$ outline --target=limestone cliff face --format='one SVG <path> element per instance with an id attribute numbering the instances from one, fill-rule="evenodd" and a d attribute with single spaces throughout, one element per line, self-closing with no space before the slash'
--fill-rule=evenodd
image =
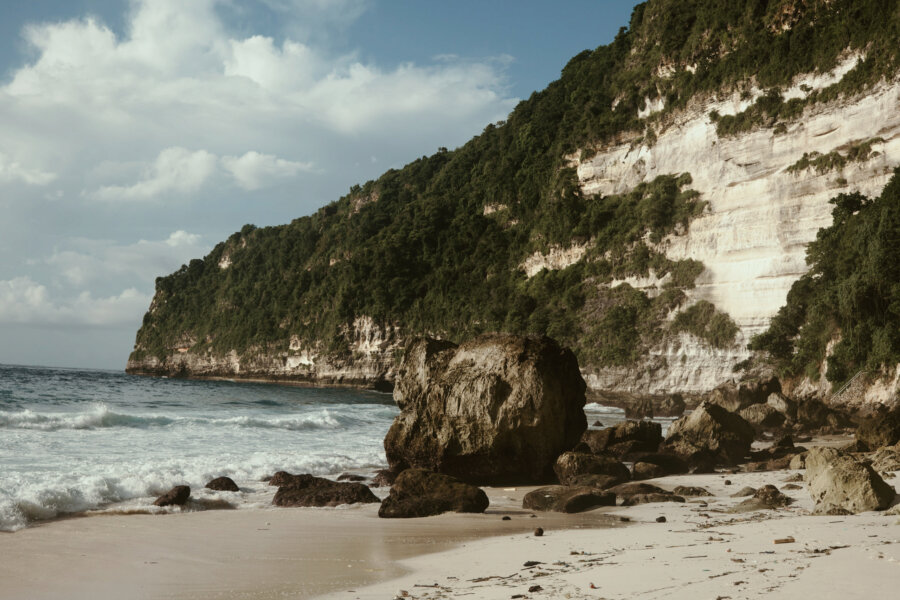
<path id="1" fill-rule="evenodd" d="M 220 378 L 354 386 L 390 390 L 395 376 L 395 354 L 404 342 L 395 332 L 378 326 L 369 317 L 359 317 L 354 321 L 352 329 L 345 332 L 351 341 L 348 352 L 339 355 L 322 350 L 319 346 L 311 346 L 294 337 L 287 349 L 256 348 L 240 353 L 233 350 L 222 354 L 211 352 L 196 353 L 190 348 L 196 340 L 182 339 L 179 346 L 170 349 L 170 353 L 162 359 L 152 356 L 137 358 L 137 352 L 128 360 L 126 372 L 145 375 L 186 376 L 197 378 Z"/>
<path id="2" fill-rule="evenodd" d="M 892 78 L 856 96 L 846 96 L 827 103 L 811 103 L 802 116 L 779 126 L 761 126 L 738 135 L 719 136 L 714 115 L 735 115 L 750 106 L 764 91 L 759 89 L 696 98 L 685 108 L 647 121 L 653 135 L 622 135 L 616 144 L 586 149 L 569 157 L 585 195 L 622 194 L 661 175 L 688 173 L 707 208 L 688 228 L 664 239 L 654 247 L 672 260 L 695 259 L 705 265 L 694 289 L 688 290 L 688 304 L 705 299 L 730 316 L 741 329 L 732 346 L 717 349 L 687 333 L 666 337 L 639 363 L 626 367 L 585 369 L 583 375 L 590 389 L 639 394 L 702 393 L 738 376 L 734 366 L 751 356 L 746 346 L 753 335 L 762 331 L 784 302 L 791 285 L 806 271 L 805 248 L 821 228 L 831 225 L 831 199 L 839 193 L 856 191 L 877 197 L 900 162 L 900 78 Z M 171 344 L 166 357 L 146 357 L 137 347 L 127 371 L 137 373 L 278 380 L 389 386 L 395 376 L 395 354 L 407 341 L 402 329 L 382 327 L 363 315 L 345 333 L 349 350 L 335 355 L 320 344 L 293 339 L 288 348 L 257 348 L 242 352 L 195 352 L 193 339 Z M 543 269 L 560 269 L 588 258 L 589 241 L 527 257 L 519 268 L 531 277 Z M 785 99 L 802 97 L 840 81 L 862 57 L 851 54 L 831 72 L 798 77 L 782 94 Z M 650 276 L 613 282 L 611 286 L 627 283 L 651 296 L 659 293 L 667 279 Z M 818 168 L 798 162 L 814 153 L 844 156 L 843 167 Z M 893 371 L 875 382 L 878 397 L 893 395 L 900 379 Z M 665 108 L 660 101 L 647 101 L 639 116 L 648 117 Z M 796 389 L 824 394 L 823 382 L 805 382 Z M 872 149 L 859 160 L 846 157 L 862 144 Z M 506 209 L 502 205 L 483 208 L 486 214 Z M 218 266 L 228 268 L 231 261 L 224 259 Z"/>
<path id="3" fill-rule="evenodd" d="M 815 104 L 784 130 L 763 127 L 736 136 L 720 137 L 710 113 L 734 114 L 746 108 L 760 91 L 742 100 L 740 95 L 696 100 L 689 109 L 674 115 L 661 127 L 654 144 L 627 142 L 602 149 L 589 159 L 573 158 L 583 191 L 593 194 L 623 193 L 661 174 L 690 172 L 695 188 L 709 204 L 706 213 L 693 221 L 685 235 L 672 235 L 658 246 L 671 259 L 695 258 L 706 267 L 688 294 L 693 301 L 704 299 L 730 315 L 742 330 L 733 347 L 725 350 L 711 349 L 687 334 L 653 349 L 646 363 L 627 368 L 599 369 L 585 374 L 591 388 L 645 393 L 706 391 L 733 377 L 733 366 L 749 356 L 746 346 L 751 336 L 764 330 L 784 301 L 793 282 L 806 272 L 805 249 L 821 227 L 831 225 L 831 198 L 842 192 L 856 191 L 877 197 L 900 161 L 900 80 L 884 82 L 859 97 L 847 97 L 825 105 Z M 793 169 L 805 153 L 847 153 L 851 147 L 872 140 L 872 154 L 864 161 L 848 163 L 840 170 Z M 798 78 L 784 97 L 798 97 L 836 81 L 855 64 L 859 56 L 850 56 L 832 73 Z M 635 287 L 652 290 L 659 282 L 629 282 Z"/>

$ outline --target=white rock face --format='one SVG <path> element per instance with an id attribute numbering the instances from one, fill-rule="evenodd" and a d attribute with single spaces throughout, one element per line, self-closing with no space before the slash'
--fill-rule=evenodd
<path id="1" fill-rule="evenodd" d="M 735 114 L 751 102 L 738 96 L 698 103 L 674 117 L 652 146 L 627 143 L 603 149 L 588 160 L 576 163 L 580 185 L 586 194 L 623 194 L 656 176 L 689 172 L 694 180 L 691 185 L 709 205 L 705 213 L 691 223 L 687 234 L 669 236 L 658 248 L 673 260 L 693 258 L 706 266 L 689 295 L 692 300 L 706 299 L 733 318 L 742 331 L 735 349 L 724 351 L 707 348 L 685 337 L 653 351 L 653 358 L 641 368 L 604 370 L 585 376 L 590 387 L 644 393 L 705 391 L 732 377 L 732 366 L 747 357 L 746 344 L 753 335 L 764 330 L 784 301 L 793 282 L 806 272 L 805 250 L 820 228 L 831 225 L 831 206 L 827 201 L 841 192 L 859 191 L 867 196 L 878 196 L 900 160 L 900 79 L 882 83 L 862 96 L 814 106 L 778 136 L 771 128 L 762 128 L 736 136 L 720 138 L 709 115 L 714 109 L 721 114 Z M 813 169 L 791 174 L 787 169 L 812 150 L 824 154 L 878 137 L 885 139 L 871 147 L 878 153 L 863 163 L 850 163 L 842 170 L 819 174 Z M 791 90 L 815 89 L 838 81 L 860 58 L 852 55 L 831 74 L 798 78 Z"/>
<path id="2" fill-rule="evenodd" d="M 547 255 L 537 252 L 526 258 L 520 266 L 525 272 L 528 278 L 532 277 L 544 269 L 553 270 L 560 270 L 578 262 L 583 258 L 589 247 L 585 244 L 580 245 L 576 245 L 566 248 L 555 246 L 551 248 Z"/>

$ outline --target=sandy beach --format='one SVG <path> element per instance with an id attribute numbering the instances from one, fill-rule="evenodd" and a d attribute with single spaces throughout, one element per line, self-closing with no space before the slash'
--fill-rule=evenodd
<path id="1" fill-rule="evenodd" d="M 340 509 L 253 509 L 161 515 L 127 515 L 82 517 L 47 523 L 0 537 L 0 599 L 160 598 L 177 599 L 351 598 L 370 599 L 411 598 L 759 598 L 887 598 L 900 579 L 900 526 L 896 515 L 870 513 L 854 516 L 809 516 L 812 504 L 802 481 L 799 489 L 784 489 L 784 481 L 798 472 L 776 472 L 674 476 L 650 481 L 669 490 L 677 485 L 703 486 L 715 496 L 631 507 L 611 507 L 574 515 L 541 513 L 536 517 L 518 507 L 529 488 L 487 488 L 492 505 L 485 515 L 448 514 L 423 519 L 389 520 L 377 518 L 377 505 Z M 733 513 L 728 510 L 743 499 L 729 497 L 743 486 L 759 487 L 771 482 L 796 500 L 786 509 Z M 547 532 L 540 538 L 532 534 L 538 525 Z"/>

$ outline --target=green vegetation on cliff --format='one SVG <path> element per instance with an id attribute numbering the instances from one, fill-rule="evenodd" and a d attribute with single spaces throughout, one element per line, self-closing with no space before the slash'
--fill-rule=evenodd
<path id="1" fill-rule="evenodd" d="M 727 345 L 733 338 L 733 323 L 710 306 L 698 305 L 670 326 L 666 317 L 681 304 L 703 266 L 695 261 L 672 262 L 651 248 L 663 236 L 685 228 L 704 208 L 685 173 L 662 176 L 624 195 L 589 197 L 580 191 L 571 156 L 578 151 L 615 141 L 652 140 L 667 112 L 686 105 L 696 94 L 728 89 L 754 78 L 761 87 L 781 86 L 797 74 L 831 69 L 846 49 L 866 49 L 867 57 L 849 77 L 863 87 L 894 67 L 897 51 L 897 0 L 651 0 L 636 7 L 630 24 L 608 45 L 580 53 L 565 66 L 559 79 L 519 104 L 505 122 L 488 125 L 482 134 L 454 151 L 442 150 L 352 189 L 347 196 L 287 225 L 260 229 L 247 225 L 208 255 L 157 281 L 157 293 L 137 338 L 134 359 L 169 356 L 173 348 L 192 345 L 196 352 L 286 348 L 292 336 L 336 354 L 347 353 L 350 324 L 363 315 L 407 333 L 430 333 L 461 339 L 489 330 L 546 333 L 575 348 L 583 365 L 626 365 L 663 335 L 686 330 L 714 345 Z M 585 246 L 584 259 L 562 270 L 541 272 L 528 279 L 519 265 L 535 253 Z M 610 290 L 606 283 L 629 276 L 647 276 L 651 269 L 658 278 L 670 274 L 664 292 L 652 299 L 625 284 Z M 665 98 L 665 111 L 646 120 L 637 117 L 647 98 Z"/>
<path id="2" fill-rule="evenodd" d="M 754 339 L 751 348 L 767 351 L 784 373 L 791 375 L 805 375 L 816 378 L 830 342 L 838 340 L 831 348 L 825 375 L 834 385 L 844 382 L 861 369 L 875 369 L 900 362 L 900 222 L 900 168 L 878 198 L 871 199 L 857 193 L 840 195 L 832 199 L 834 222 L 832 226 L 821 230 L 806 252 L 810 271 L 793 285 L 785 306 L 780 309 L 767 331 Z"/>

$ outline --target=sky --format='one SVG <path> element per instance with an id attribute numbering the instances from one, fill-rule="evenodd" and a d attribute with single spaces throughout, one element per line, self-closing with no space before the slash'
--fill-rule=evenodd
<path id="1" fill-rule="evenodd" d="M 518 102 L 557 78 L 568 58 L 609 42 L 630 17 L 634 0 L 570 0 L 560 3 L 532 0 L 39 0 L 2 2 L 0 9 L 0 363 L 114 369 L 123 369 L 153 294 L 155 279 L 204 254 L 245 224 L 276 225 L 310 213 L 345 194 L 350 188 L 443 147 L 455 148 L 508 114 Z"/>

